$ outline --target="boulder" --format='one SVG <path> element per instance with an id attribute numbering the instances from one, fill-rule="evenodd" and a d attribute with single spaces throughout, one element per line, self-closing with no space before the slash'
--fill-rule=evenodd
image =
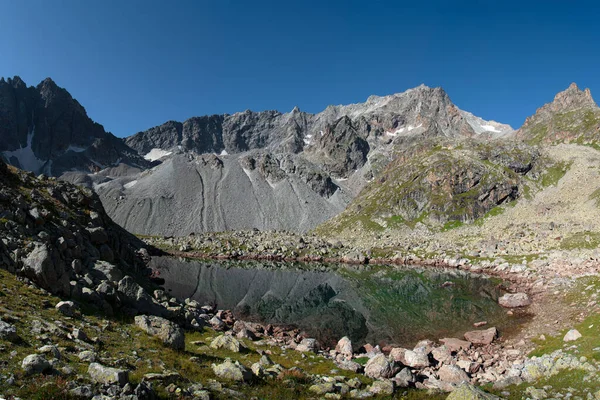
<path id="1" fill-rule="evenodd" d="M 235 338 L 229 335 L 220 335 L 211 342 L 210 347 L 214 349 L 224 349 L 228 350 L 232 352 L 239 353 L 244 346 Z"/>
<path id="2" fill-rule="evenodd" d="M 344 370 L 352 371 L 356 373 L 362 370 L 363 366 L 356 362 L 349 360 L 347 360 L 343 359 L 345 360 L 336 361 L 336 366 L 341 369 Z"/>
<path id="3" fill-rule="evenodd" d="M 391 380 L 387 380 L 383 381 L 379 380 L 380 381 L 374 381 L 372 385 L 368 389 L 371 393 L 379 395 L 393 395 L 395 391 L 395 382 Z"/>
<path id="4" fill-rule="evenodd" d="M 466 372 L 462 369 L 454 365 L 443 365 L 438 371 L 438 375 L 440 380 L 450 383 L 456 383 L 469 382 L 469 377 Z"/>
<path id="5" fill-rule="evenodd" d="M 462 340 L 455 338 L 442 338 L 444 339 L 440 339 L 440 342 L 446 346 L 451 352 L 457 352 L 460 350 L 467 350 L 471 347 L 471 343 L 467 341 Z"/>
<path id="6" fill-rule="evenodd" d="M 441 345 L 443 346 L 437 347 L 432 349 L 431 353 L 433 358 L 439 363 L 443 363 L 447 361 L 452 357 L 450 349 L 445 345 Z"/>
<path id="7" fill-rule="evenodd" d="M 104 366 L 100 364 L 96 363 L 91 363 L 88 369 L 88 373 L 93 381 L 97 383 L 104 384 L 110 384 L 108 385 L 117 384 L 123 386 L 128 383 L 129 379 L 129 375 L 128 371 Z"/>
<path id="8" fill-rule="evenodd" d="M 22 272 L 40 286 L 45 289 L 57 294 L 70 295 L 70 278 L 68 274 L 65 270 L 64 263 L 59 257 L 53 257 L 52 251 L 48 248 L 46 244 L 37 243 L 34 249 L 23 261 L 23 265 Z"/>
<path id="9" fill-rule="evenodd" d="M 379 354 L 374 357 L 368 361 L 365 367 L 365 375 L 373 379 L 388 378 L 392 377 L 394 372 L 393 370 L 393 366 L 385 355 Z"/>
<path id="10" fill-rule="evenodd" d="M 172 322 L 161 317 L 142 315 L 135 317 L 135 325 L 145 331 L 149 334 L 157 337 L 162 340 L 164 344 L 176 350 L 183 350 L 185 347 L 185 338 L 183 330 L 179 326 Z"/>
<path id="11" fill-rule="evenodd" d="M 216 376 L 220 378 L 225 379 L 236 381 L 250 381 L 253 376 L 252 372 L 242 365 L 237 361 L 235 363 L 230 360 L 232 359 L 226 359 L 223 363 L 217 365 L 213 364 L 212 369 Z"/>
<path id="12" fill-rule="evenodd" d="M 9 341 L 13 342 L 18 340 L 18 337 L 16 327 L 13 325 L 0 320 L 0 339 Z"/>
<path id="13" fill-rule="evenodd" d="M 466 332 L 464 335 L 465 339 L 475 345 L 488 345 L 492 343 L 496 337 L 498 333 L 496 328 L 494 327 L 484 330 L 478 330 Z"/>
<path id="14" fill-rule="evenodd" d="M 73 301 L 62 301 L 58 303 L 57 303 L 55 307 L 56 310 L 58 311 L 62 314 L 69 317 L 74 317 L 78 308 Z"/>
<path id="15" fill-rule="evenodd" d="M 405 359 L 405 354 L 408 350 L 404 348 L 400 348 L 396 347 L 392 348 L 388 356 L 396 362 L 398 362 L 403 363 Z"/>
<path id="16" fill-rule="evenodd" d="M 310 386 L 308 390 L 311 393 L 320 396 L 322 396 L 328 393 L 333 393 L 337 390 L 336 389 L 334 384 L 330 382 L 325 382 L 327 383 L 321 383 Z"/>
<path id="17" fill-rule="evenodd" d="M 401 371 L 397 373 L 393 379 L 396 384 L 396 386 L 402 388 L 406 388 L 412 385 L 416 382 L 416 376 L 411 372 L 410 368 L 405 367 Z"/>
<path id="18" fill-rule="evenodd" d="M 297 351 L 304 352 L 317 352 L 319 347 L 319 345 L 316 339 L 310 338 L 306 338 L 301 341 L 301 342 L 296 348 Z"/>
<path id="19" fill-rule="evenodd" d="M 428 354 L 425 348 L 418 348 L 414 350 L 407 350 L 404 355 L 404 361 L 400 361 L 405 365 L 414 368 L 424 368 L 430 366 L 430 362 Z"/>
<path id="20" fill-rule="evenodd" d="M 32 354 L 25 357 L 22 362 L 22 368 L 26 375 L 40 374 L 51 370 L 51 365 L 44 356 L 37 354 Z"/>
<path id="21" fill-rule="evenodd" d="M 574 329 L 570 329 L 565 335 L 563 339 L 564 343 L 565 342 L 575 341 L 583 336 L 581 334 L 578 330 Z"/>
<path id="22" fill-rule="evenodd" d="M 499 298 L 498 302 L 502 307 L 509 308 L 525 307 L 531 304 L 531 301 L 529 297 L 526 293 L 516 293 L 512 294 L 508 293 L 503 295 L 503 296 Z"/>
<path id="23" fill-rule="evenodd" d="M 61 354 L 58 348 L 54 345 L 45 345 L 37 349 L 38 352 L 42 354 L 51 354 L 55 359 L 60 360 L 61 358 Z"/>
<path id="24" fill-rule="evenodd" d="M 125 304 L 134 308 L 141 313 L 156 315 L 166 315 L 166 312 L 165 308 L 156 303 L 150 295 L 130 276 L 126 276 L 118 282 L 118 291 Z"/>
<path id="25" fill-rule="evenodd" d="M 500 400 L 500 398 L 485 392 L 469 384 L 461 384 L 450 393 L 446 400 Z"/>
<path id="26" fill-rule="evenodd" d="M 344 356 L 348 358 L 351 358 L 353 354 L 353 349 L 351 340 L 347 337 L 343 337 L 343 338 L 339 340 L 335 348 L 336 353 L 342 354 Z"/>

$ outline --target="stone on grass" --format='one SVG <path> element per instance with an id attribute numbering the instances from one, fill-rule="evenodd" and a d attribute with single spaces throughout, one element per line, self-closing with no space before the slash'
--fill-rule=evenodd
<path id="1" fill-rule="evenodd" d="M 135 317 L 135 324 L 140 328 L 149 334 L 157 337 L 162 340 L 164 344 L 176 350 L 183 350 L 185 347 L 185 338 L 183 330 L 179 326 L 172 322 L 161 317 L 141 315 Z"/>
<path id="2" fill-rule="evenodd" d="M 108 385 L 117 384 L 123 386 L 128 383 L 129 379 L 129 375 L 128 371 L 104 366 L 100 364 L 96 363 L 91 363 L 88 369 L 88 373 L 93 381 L 97 383 L 104 384 L 110 384 Z"/>
<path id="3" fill-rule="evenodd" d="M 13 342 L 18 340 L 18 337 L 16 327 L 13 325 L 0 320 L 0 339 L 1 339 Z"/>
<path id="4" fill-rule="evenodd" d="M 301 341 L 301 342 L 296 348 L 297 351 L 304 352 L 317 352 L 319 346 L 317 340 L 312 338 L 306 338 Z"/>
<path id="5" fill-rule="evenodd" d="M 478 345 L 488 345 L 492 343 L 496 337 L 498 333 L 496 327 L 492 327 L 484 330 L 478 330 L 467 332 L 464 335 L 465 339 L 473 344 Z"/>
<path id="6" fill-rule="evenodd" d="M 230 360 L 232 359 L 226 359 L 223 363 L 217 365 L 213 364 L 212 369 L 216 376 L 220 378 L 225 379 L 236 381 L 250 381 L 253 375 L 252 372 L 242 365 L 237 361 L 235 363 Z"/>
<path id="7" fill-rule="evenodd" d="M 578 330 L 574 329 L 570 329 L 565 335 L 563 339 L 564 343 L 565 342 L 575 341 L 583 336 L 581 334 Z"/>
<path id="8" fill-rule="evenodd" d="M 214 349 L 224 349 L 228 350 L 232 352 L 239 353 L 242 348 L 244 348 L 243 344 L 242 344 L 235 338 L 229 335 L 220 335 L 211 342 L 210 347 Z"/>
<path id="9" fill-rule="evenodd" d="M 348 358 L 352 357 L 353 353 L 353 349 L 351 340 L 347 337 L 343 337 L 343 338 L 339 340 L 335 348 L 335 352 L 339 353 Z"/>
<path id="10" fill-rule="evenodd" d="M 395 390 L 395 382 L 391 380 L 387 380 L 383 381 L 379 380 L 378 381 L 374 381 L 372 385 L 368 389 L 370 393 L 381 395 L 393 395 Z"/>
<path id="11" fill-rule="evenodd" d="M 531 301 L 529 297 L 526 293 L 516 293 L 512 294 L 508 293 L 500 297 L 498 301 L 501 306 L 507 308 L 511 308 L 524 307 L 530 305 Z"/>
<path id="12" fill-rule="evenodd" d="M 57 303 L 55 307 L 55 309 L 61 313 L 62 314 L 68 317 L 72 317 L 76 315 L 77 307 L 74 302 L 70 301 L 62 301 L 58 303 Z"/>
<path id="13" fill-rule="evenodd" d="M 485 392 L 469 384 L 462 384 L 455 389 L 445 400 L 500 400 L 500 398 Z"/>
<path id="14" fill-rule="evenodd" d="M 312 393 L 319 396 L 322 396 L 328 393 L 333 393 L 336 389 L 334 384 L 330 382 L 326 382 L 328 383 L 321 383 L 310 386 L 308 390 Z"/>
<path id="15" fill-rule="evenodd" d="M 22 367 L 26 375 L 40 374 L 51 370 L 51 365 L 44 356 L 37 354 L 32 354 L 25 357 L 22 362 Z"/>

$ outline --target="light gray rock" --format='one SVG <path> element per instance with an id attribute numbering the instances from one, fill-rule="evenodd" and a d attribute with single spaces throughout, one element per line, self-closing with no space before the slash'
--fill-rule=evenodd
<path id="1" fill-rule="evenodd" d="M 396 386 L 402 388 L 406 388 L 412 386 L 416 382 L 416 378 L 409 368 L 405 367 L 399 372 L 395 375 L 393 379 L 396 384 Z"/>
<path id="2" fill-rule="evenodd" d="M 185 338 L 183 330 L 176 324 L 162 317 L 142 315 L 135 317 L 135 325 L 149 334 L 157 337 L 166 345 L 176 350 L 183 350 L 185 347 Z"/>
<path id="3" fill-rule="evenodd" d="M 91 363 L 88 369 L 88 373 L 93 381 L 97 383 L 104 384 L 117 384 L 123 386 L 128 383 L 129 379 L 129 372 L 125 370 L 118 369 L 104 366 L 100 364 L 96 363 Z"/>
<path id="4" fill-rule="evenodd" d="M 512 294 L 508 293 L 500 297 L 498 301 L 501 306 L 507 308 L 511 308 L 524 307 L 530 305 L 531 301 L 529 297 L 526 293 L 516 293 Z"/>
<path id="5" fill-rule="evenodd" d="M 372 384 L 368 389 L 371 393 L 379 395 L 393 395 L 396 389 L 394 380 L 376 380 Z"/>
<path id="6" fill-rule="evenodd" d="M 21 365 L 26 375 L 40 374 L 51 370 L 51 365 L 46 359 L 43 355 L 35 354 L 31 354 L 24 358 Z"/>
<path id="7" fill-rule="evenodd" d="M 469 382 L 470 378 L 464 370 L 454 365 L 442 365 L 438 372 L 439 379 L 445 382 L 452 383 L 456 383 Z"/>
<path id="8" fill-rule="evenodd" d="M 319 396 L 323 396 L 329 393 L 333 393 L 337 390 L 336 389 L 334 384 L 330 382 L 325 382 L 327 383 L 320 383 L 310 386 L 308 390 L 311 393 Z"/>
<path id="9" fill-rule="evenodd" d="M 393 367 L 392 365 L 386 356 L 382 354 L 379 354 L 374 357 L 368 361 L 365 367 L 365 375 L 370 378 L 376 379 L 385 378 L 389 378 L 393 376 Z"/>
<path id="10" fill-rule="evenodd" d="M 18 336 L 17 331 L 15 326 L 4 321 L 0 320 L 0 339 L 1 339 L 13 342 L 18 340 Z"/>
<path id="11" fill-rule="evenodd" d="M 496 327 L 492 327 L 485 330 L 478 330 L 466 332 L 464 335 L 465 339 L 475 345 L 487 345 L 492 343 L 496 337 L 498 333 Z"/>
<path id="12" fill-rule="evenodd" d="M 220 378 L 236 381 L 242 381 L 246 382 L 251 380 L 253 376 L 252 372 L 245 367 L 237 361 L 233 362 L 232 363 L 231 359 L 227 359 L 222 363 L 217 365 L 213 364 L 212 368 L 214 373 Z"/>
<path id="13" fill-rule="evenodd" d="M 232 352 L 238 353 L 245 348 L 242 343 L 241 343 L 235 338 L 229 335 L 220 335 L 211 342 L 210 347 L 214 349 L 224 349 L 228 350 Z"/>
<path id="14" fill-rule="evenodd" d="M 565 342 L 575 341 L 582 337 L 581 333 L 578 330 L 574 329 L 570 329 L 565 335 L 563 339 L 564 343 Z"/>
<path id="15" fill-rule="evenodd" d="M 351 340 L 346 336 L 341 339 L 338 342 L 335 349 L 336 352 L 339 353 L 348 358 L 352 357 L 353 353 L 353 348 Z"/>
<path id="16" fill-rule="evenodd" d="M 319 345 L 316 339 L 310 338 L 306 338 L 301 341 L 301 342 L 296 348 L 297 351 L 304 352 L 317 352 L 319 347 Z"/>
<path id="17" fill-rule="evenodd" d="M 469 384 L 461 384 L 450 393 L 446 400 L 500 400 L 500 398 L 494 395 L 485 392 Z"/>
<path id="18" fill-rule="evenodd" d="M 413 351 L 411 350 L 407 350 L 404 355 L 404 360 L 402 363 L 407 366 L 414 368 L 424 368 L 430 366 L 430 360 L 425 348 L 418 348 Z"/>
<path id="19" fill-rule="evenodd" d="M 45 244 L 41 243 L 37 243 L 34 249 L 23 261 L 23 265 L 22 272 L 31 279 L 43 288 L 53 293 L 66 295 L 70 295 L 70 279 L 69 275 L 65 269 L 64 262 Z"/>
<path id="20" fill-rule="evenodd" d="M 56 346 L 52 345 L 47 345 L 40 347 L 37 351 L 42 354 L 51 354 L 55 359 L 60 360 L 61 358 L 61 354 L 59 350 Z"/>

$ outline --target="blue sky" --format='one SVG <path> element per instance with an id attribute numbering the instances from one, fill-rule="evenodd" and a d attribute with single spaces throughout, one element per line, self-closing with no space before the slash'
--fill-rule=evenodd
<path id="1" fill-rule="evenodd" d="M 295 105 L 308 112 L 319 112 L 329 104 L 344 104 L 365 101 L 370 94 L 383 95 L 402 91 L 418 85 L 442 86 L 458 106 L 481 117 L 520 126 L 526 117 L 574 81 L 600 97 L 600 27 L 600 4 L 580 1 L 429 1 L 425 2 L 329 0 L 284 1 L 182 0 L 178 1 L 130 0 L 126 1 L 34 0 L 0 0 L 0 76 L 20 75 L 28 85 L 36 85 L 48 75 L 72 93 L 87 110 L 90 116 L 118 136 L 126 136 L 173 119 L 182 120 L 197 115 L 271 109 L 290 111 Z"/>

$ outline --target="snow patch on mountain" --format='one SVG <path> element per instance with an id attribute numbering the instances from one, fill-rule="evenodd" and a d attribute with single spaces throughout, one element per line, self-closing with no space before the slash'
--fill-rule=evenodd
<path id="1" fill-rule="evenodd" d="M 150 152 L 145 155 L 144 158 L 145 159 L 149 161 L 155 161 L 172 154 L 172 152 L 170 151 L 166 151 L 162 149 L 157 148 L 153 148 Z"/>
<path id="2" fill-rule="evenodd" d="M 506 124 L 499 123 L 495 121 L 487 121 L 481 118 L 476 116 L 469 112 L 461 110 L 460 112 L 467 122 L 470 125 L 477 135 L 485 134 L 490 134 L 494 137 L 500 137 L 505 136 L 514 132 L 514 129 L 510 125 Z"/>
<path id="3" fill-rule="evenodd" d="M 31 133 L 28 134 L 27 139 L 27 146 L 13 151 L 7 151 L 3 152 L 4 156 L 10 161 L 11 159 L 15 159 L 18 161 L 20 168 L 25 170 L 32 171 L 37 174 L 42 168 L 46 162 L 37 158 L 33 151 L 32 147 L 32 143 L 35 132 L 34 128 Z"/>

